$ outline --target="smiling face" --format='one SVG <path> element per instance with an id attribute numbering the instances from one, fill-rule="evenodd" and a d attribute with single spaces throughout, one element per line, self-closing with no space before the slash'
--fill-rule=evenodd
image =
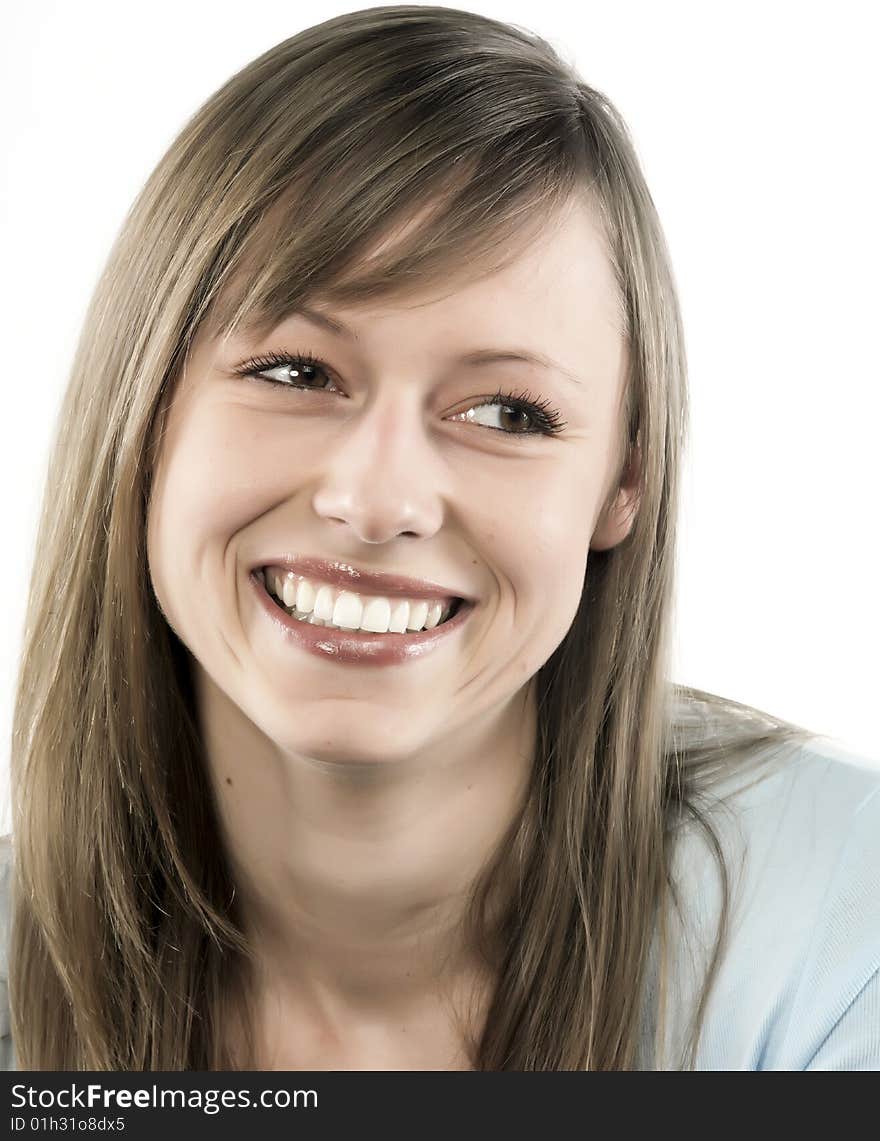
<path id="1" fill-rule="evenodd" d="M 632 522 L 634 490 L 625 486 L 603 513 L 616 466 L 626 362 L 614 274 L 588 208 L 578 204 L 506 268 L 442 297 L 388 307 L 329 309 L 312 299 L 308 306 L 348 330 L 338 332 L 298 311 L 261 339 L 242 333 L 225 341 L 200 332 L 170 405 L 148 513 L 148 561 L 153 588 L 164 614 L 203 672 L 245 723 L 282 750 L 315 758 L 389 761 L 413 755 L 508 707 L 564 638 L 579 606 L 590 546 L 606 549 L 624 539 Z M 250 572 L 283 554 L 343 562 L 362 569 L 428 580 L 478 601 L 465 622 L 427 654 L 393 665 L 343 662 L 284 637 Z M 257 377 L 241 375 L 254 361 L 272 354 L 315 357 L 314 367 L 271 366 Z M 553 365 L 468 356 L 489 349 L 545 356 Z M 527 393 L 530 404 L 489 403 L 500 390 L 509 399 Z"/>

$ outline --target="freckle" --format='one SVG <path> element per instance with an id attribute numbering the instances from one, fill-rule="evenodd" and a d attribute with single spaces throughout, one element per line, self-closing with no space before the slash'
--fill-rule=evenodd
<path id="1" fill-rule="evenodd" d="M 232 785 L 232 781 L 230 777 L 227 776 L 226 779 L 226 784 L 228 785 Z"/>

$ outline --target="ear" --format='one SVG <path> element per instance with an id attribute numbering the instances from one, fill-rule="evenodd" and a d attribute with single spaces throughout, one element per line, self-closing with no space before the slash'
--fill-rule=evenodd
<path id="1" fill-rule="evenodd" d="M 597 522 L 590 544 L 592 550 L 608 550 L 618 545 L 629 535 L 636 518 L 641 499 L 642 487 L 642 462 L 640 445 L 636 443 L 631 449 L 629 458 L 617 492 L 610 504 L 605 507 Z"/>

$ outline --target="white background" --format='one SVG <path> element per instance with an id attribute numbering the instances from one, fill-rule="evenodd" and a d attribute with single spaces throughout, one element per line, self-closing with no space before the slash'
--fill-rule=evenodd
<path id="1" fill-rule="evenodd" d="M 880 733 L 876 718 L 880 616 L 877 594 L 878 255 L 876 137 L 878 99 L 872 3 L 583 3 L 519 2 L 454 4 L 539 32 L 619 107 L 629 124 L 670 244 L 684 312 L 691 375 L 692 423 L 682 520 L 675 679 L 756 705 L 831 736 L 872 763 L 880 763 Z M 267 47 L 358 4 L 152 0 L 148 6 L 88 0 L 43 3 L 8 7 L 0 51 L 3 130 L 0 155 L 0 247 L 4 256 L 0 333 L 3 383 L 1 471 L 5 555 L 0 563 L 3 642 L 0 651 L 0 831 L 9 831 L 8 755 L 24 606 L 50 436 L 89 296 L 127 208 L 185 119 L 228 77 Z"/>

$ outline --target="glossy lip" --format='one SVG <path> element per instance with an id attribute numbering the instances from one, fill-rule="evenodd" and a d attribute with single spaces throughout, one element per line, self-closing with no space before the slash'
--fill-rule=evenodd
<path id="1" fill-rule="evenodd" d="M 404 634 L 395 633 L 377 634 L 364 631 L 340 630 L 316 626 L 296 619 L 286 613 L 268 593 L 257 574 L 259 567 L 250 572 L 249 577 L 261 606 L 280 632 L 293 643 L 319 657 L 342 663 L 369 665 L 390 665 L 399 664 L 422 657 L 434 650 L 449 636 L 462 627 L 475 608 L 475 603 L 465 599 L 455 615 L 444 623 L 432 629 Z"/>
<path id="2" fill-rule="evenodd" d="M 293 572 L 306 578 L 361 593 L 389 597 L 402 597 L 429 600 L 449 600 L 460 598 L 474 605 L 477 599 L 433 582 L 378 572 L 368 572 L 342 561 L 331 561 L 310 557 L 296 557 L 280 555 L 276 557 L 265 557 L 251 568 L 251 573 L 266 567 L 273 567 Z"/>

